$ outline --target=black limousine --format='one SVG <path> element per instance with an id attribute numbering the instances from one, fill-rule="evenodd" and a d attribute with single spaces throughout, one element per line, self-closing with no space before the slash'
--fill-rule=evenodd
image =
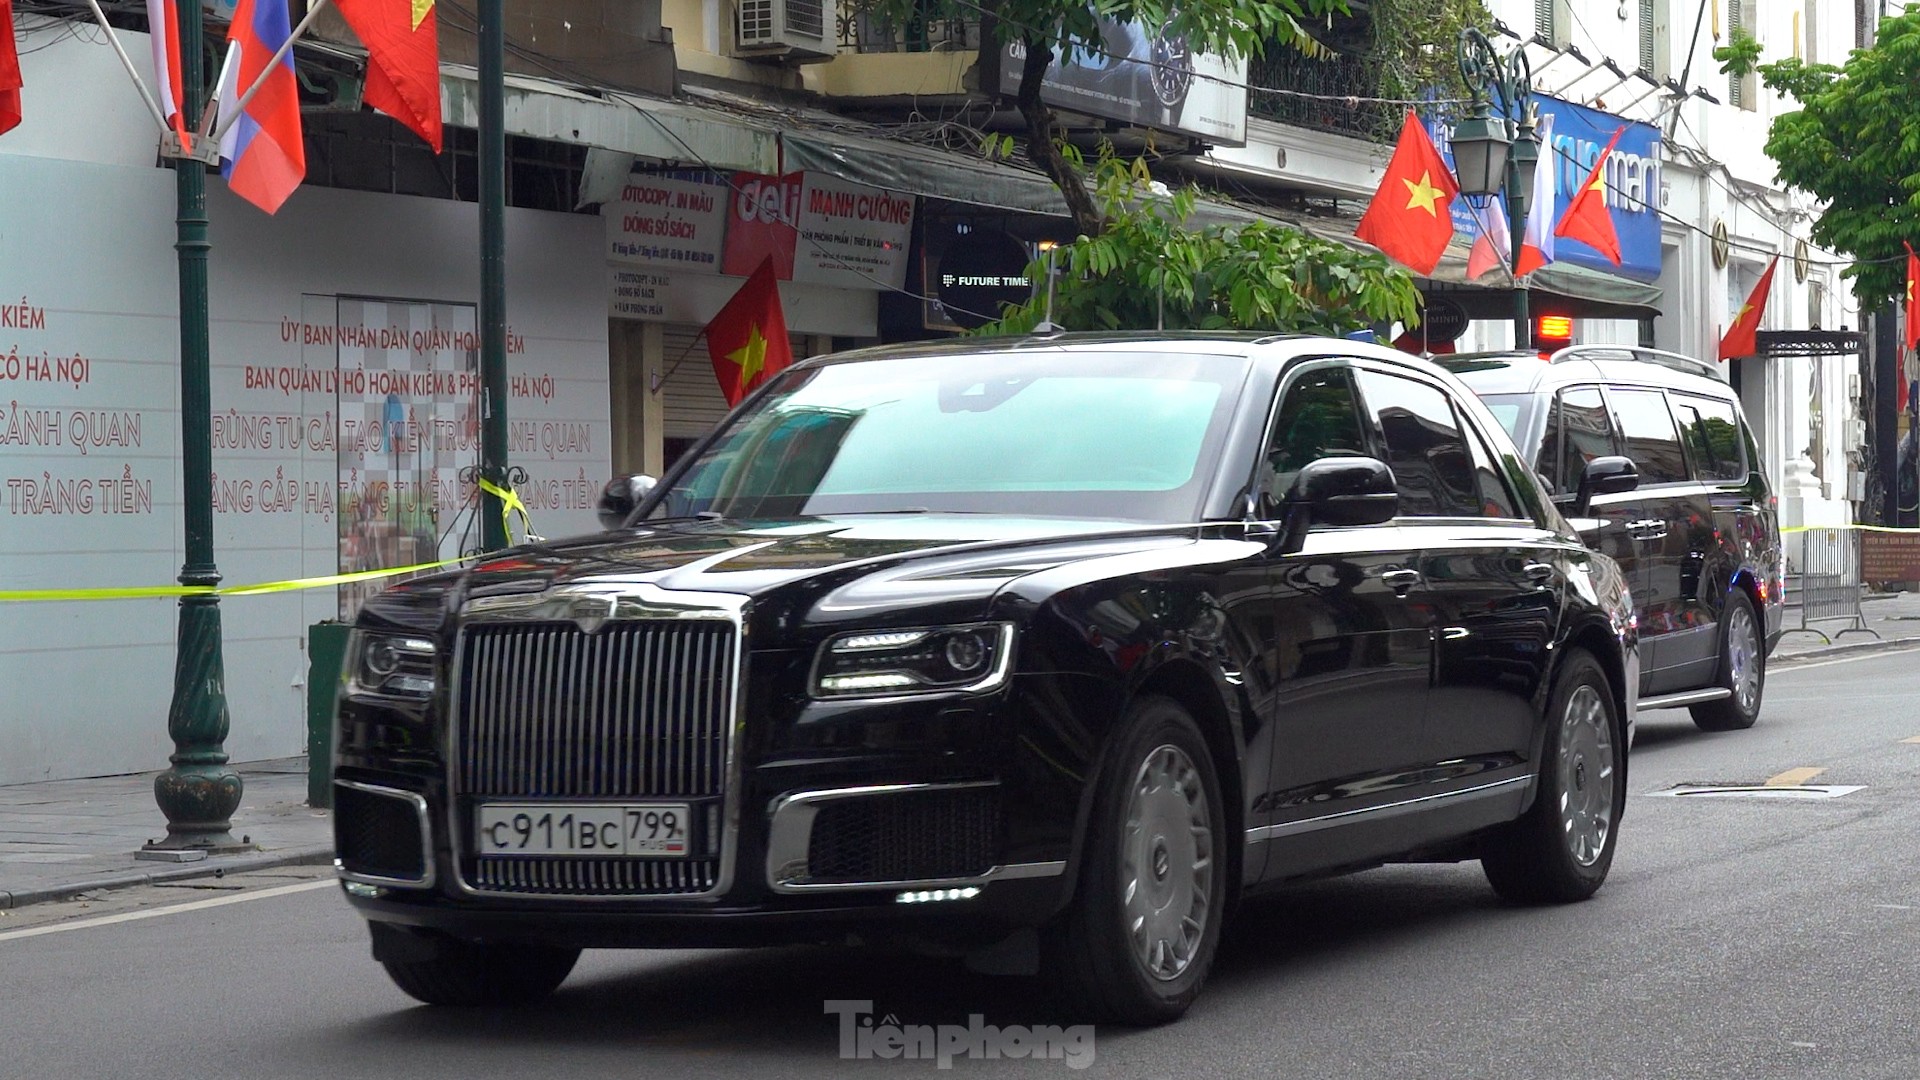
<path id="1" fill-rule="evenodd" d="M 1521 902 L 1579 901 L 1600 887 L 1615 852 L 1639 674 L 1633 605 L 1616 564 L 1585 547 L 1479 400 L 1431 363 L 1371 345 L 1325 338 L 1154 334 L 985 339 L 861 350 L 799 362 L 752 395 L 660 481 L 617 477 L 601 501 L 605 533 L 505 550 L 461 571 L 406 581 L 370 599 L 357 617 L 338 700 L 333 767 L 338 871 L 351 904 L 371 923 L 373 954 L 403 991 L 432 1004 L 533 1001 L 562 983 L 582 948 L 726 946 L 859 939 L 964 953 L 983 970 L 1041 972 L 1080 1016 L 1144 1024 L 1176 1018 L 1198 994 L 1238 897 L 1296 879 L 1394 862 L 1479 859 L 1498 893 Z M 1632 484 L 1632 468 L 1600 458 L 1579 497 Z"/>

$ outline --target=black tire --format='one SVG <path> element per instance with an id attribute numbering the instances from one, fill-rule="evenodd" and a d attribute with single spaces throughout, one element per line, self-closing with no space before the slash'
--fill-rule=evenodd
<path id="1" fill-rule="evenodd" d="M 439 943 L 436 955 L 427 960 L 381 961 L 391 979 L 404 992 L 425 1004 L 451 1006 L 487 1006 L 528 1004 L 548 996 L 567 978 L 581 953 L 579 949 L 532 945 L 479 943 L 449 940 Z"/>
<path id="2" fill-rule="evenodd" d="M 1488 881 L 1501 897 L 1516 903 L 1567 903 L 1591 898 L 1605 880 L 1617 845 L 1617 828 L 1626 796 L 1626 734 L 1614 697 L 1600 665 L 1591 654 L 1575 648 L 1562 660 L 1549 701 L 1548 726 L 1533 803 L 1523 816 L 1482 840 L 1481 861 Z"/>
<path id="3" fill-rule="evenodd" d="M 1729 690 L 1731 697 L 1690 706 L 1690 713 L 1697 727 L 1705 731 L 1743 730 L 1752 727 L 1759 715 L 1765 684 L 1765 652 L 1762 635 L 1750 599 L 1737 589 L 1730 594 L 1722 615 L 1719 664 L 1714 686 Z"/>
<path id="4" fill-rule="evenodd" d="M 1187 710 L 1165 697 L 1143 697 L 1128 710 L 1108 746 L 1094 795 L 1073 908 L 1046 929 L 1045 971 L 1078 1018 L 1145 1026 L 1177 1020 L 1197 997 L 1215 959 L 1227 898 L 1229 844 L 1220 786 L 1207 744 Z M 1148 912 L 1138 944 L 1130 926 L 1144 904 Z M 1178 921 L 1178 939 L 1159 936 L 1154 926 Z M 1194 815 L 1203 807 L 1205 830 L 1193 828 Z M 1186 931 L 1182 914 L 1199 926 L 1198 935 Z M 1128 828 L 1133 815 L 1140 814 L 1139 825 Z M 1130 915 L 1130 896 L 1139 899 Z"/>

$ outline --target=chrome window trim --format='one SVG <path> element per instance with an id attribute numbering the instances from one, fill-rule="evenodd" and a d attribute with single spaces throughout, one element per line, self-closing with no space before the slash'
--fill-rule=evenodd
<path id="1" fill-rule="evenodd" d="M 1421 796 L 1379 806 L 1344 811 L 1318 817 L 1254 828 L 1246 830 L 1246 843 L 1251 844 L 1350 824 L 1388 819 L 1427 808 L 1427 804 L 1442 800 L 1475 801 L 1507 794 L 1515 785 L 1530 785 L 1536 778 L 1530 773 L 1456 791 Z"/>
<path id="2" fill-rule="evenodd" d="M 792 792 L 770 801 L 766 876 L 769 887 L 776 893 L 789 894 L 848 891 L 927 889 L 985 885 L 993 881 L 1056 876 L 1065 873 L 1066 861 L 1002 864 L 970 877 L 889 881 L 809 883 L 797 879 L 806 871 L 813 821 L 823 803 L 854 797 L 934 791 L 964 790 L 1000 787 L 995 780 L 947 783 L 907 783 Z"/>
<path id="3" fill-rule="evenodd" d="M 426 798 L 422 795 L 408 790 L 335 778 L 332 784 L 373 795 L 397 799 L 411 804 L 415 812 L 422 854 L 423 876 L 415 879 L 351 872 L 345 868 L 342 860 L 337 857 L 333 860 L 336 874 L 340 880 L 379 886 L 421 889 L 432 889 L 436 883 L 436 873 L 429 808 Z"/>
<path id="4" fill-rule="evenodd" d="M 446 778 L 448 795 L 445 807 L 455 887 L 464 896 L 519 900 L 600 903 L 664 903 L 720 899 L 732 888 L 739 840 L 741 809 L 741 750 L 744 738 L 747 616 L 752 601 L 737 594 L 671 591 L 643 582 L 591 581 L 557 585 L 538 593 L 472 599 L 462 605 L 455 635 L 448 697 Z M 583 610 L 591 610 L 596 628 L 607 621 L 723 620 L 733 623 L 734 635 L 729 734 L 723 767 L 724 785 L 719 864 L 713 887 L 702 892 L 619 894 L 532 893 L 483 889 L 470 884 L 461 872 L 469 838 L 456 810 L 460 802 L 459 694 L 463 684 L 464 642 L 469 626 L 532 621 L 575 621 Z"/>

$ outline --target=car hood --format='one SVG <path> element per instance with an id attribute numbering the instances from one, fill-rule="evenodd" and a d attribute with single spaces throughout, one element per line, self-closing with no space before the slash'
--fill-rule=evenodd
<path id="1" fill-rule="evenodd" d="M 559 586 L 644 585 L 667 591 L 724 593 L 752 600 L 754 628 L 776 640 L 807 627 L 884 623 L 892 619 L 983 619 L 994 596 L 1011 581 L 1073 562 L 1193 545 L 1199 532 L 1195 525 L 1155 526 L 1133 522 L 937 514 L 811 518 L 777 522 L 702 521 L 629 529 L 512 549 L 460 572 L 407 582 L 369 602 L 367 614 L 376 621 L 410 622 L 402 612 L 436 609 L 441 616 L 495 606 L 501 597 L 542 593 Z"/>

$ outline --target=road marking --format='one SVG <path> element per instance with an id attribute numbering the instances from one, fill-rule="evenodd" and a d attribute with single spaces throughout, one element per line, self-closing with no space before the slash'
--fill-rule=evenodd
<path id="1" fill-rule="evenodd" d="M 1785 771 L 1766 780 L 1764 784 L 1769 787 L 1778 787 L 1799 786 L 1827 770 L 1823 768 L 1809 767 L 1802 767 Z"/>
<path id="2" fill-rule="evenodd" d="M 275 887 L 236 895 L 225 896 L 149 909 L 9 931 L 0 932 L 0 942 L 72 930 L 98 927 L 211 908 L 249 901 L 338 886 L 336 881 L 329 879 Z"/>

